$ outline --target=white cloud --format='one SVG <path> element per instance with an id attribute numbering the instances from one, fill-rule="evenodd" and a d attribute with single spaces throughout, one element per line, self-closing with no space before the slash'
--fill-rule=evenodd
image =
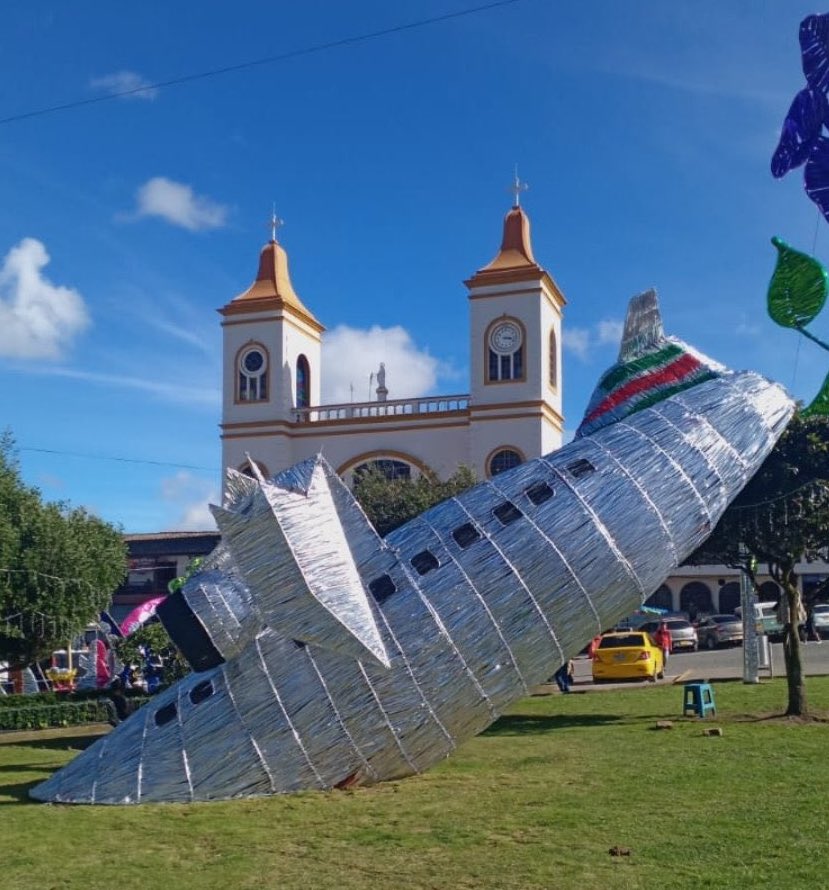
<path id="1" fill-rule="evenodd" d="M 597 339 L 600 344 L 610 344 L 618 347 L 621 341 L 624 325 L 620 320 L 603 320 L 598 323 L 597 328 Z"/>
<path id="2" fill-rule="evenodd" d="M 163 479 L 161 485 L 161 498 L 175 509 L 178 517 L 173 522 L 170 530 L 195 531 L 216 531 L 216 525 L 209 508 L 209 503 L 220 504 L 220 494 L 213 483 L 197 477 L 186 471 L 180 471 L 174 476 Z"/>
<path id="3" fill-rule="evenodd" d="M 136 195 L 136 217 L 150 216 L 159 217 L 174 225 L 180 226 L 191 231 L 198 231 L 224 227 L 228 211 L 226 207 L 206 197 L 197 195 L 189 185 L 176 182 L 165 177 L 154 177 L 138 188 Z"/>
<path id="4" fill-rule="evenodd" d="M 151 85 L 144 77 L 134 71 L 123 70 L 92 79 L 90 83 L 91 89 L 99 89 L 111 94 L 127 99 L 134 99 L 153 100 L 158 94 L 159 90 Z"/>
<path id="5" fill-rule="evenodd" d="M 375 326 L 366 331 L 341 325 L 326 333 L 322 354 L 323 404 L 370 401 L 376 398 L 376 376 L 370 381 L 370 375 L 377 372 L 382 361 L 385 365 L 388 399 L 410 398 L 434 392 L 438 376 L 444 369 L 437 359 L 417 347 L 406 330 L 398 325 L 387 329 Z"/>
<path id="6" fill-rule="evenodd" d="M 564 330 L 563 343 L 564 347 L 583 361 L 589 361 L 594 350 L 609 345 L 616 347 L 620 344 L 623 328 L 623 322 L 613 319 L 604 319 L 595 324 L 592 328 L 569 327 Z"/>
<path id="7" fill-rule="evenodd" d="M 583 360 L 587 360 L 591 337 L 589 329 L 572 327 L 564 330 L 563 343 L 564 348 L 570 351 Z"/>
<path id="8" fill-rule="evenodd" d="M 42 242 L 33 238 L 25 238 L 9 251 L 0 267 L 0 357 L 58 359 L 74 337 L 88 326 L 90 321 L 84 300 L 78 290 L 54 284 L 41 274 L 50 259 Z"/>

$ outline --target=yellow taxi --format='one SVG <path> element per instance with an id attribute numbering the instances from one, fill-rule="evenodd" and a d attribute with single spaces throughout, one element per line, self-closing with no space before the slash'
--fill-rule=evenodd
<path id="1" fill-rule="evenodd" d="M 592 676 L 595 683 L 638 679 L 654 681 L 664 676 L 663 653 L 648 633 L 641 631 L 623 631 L 603 634 L 595 651 L 592 664 Z"/>

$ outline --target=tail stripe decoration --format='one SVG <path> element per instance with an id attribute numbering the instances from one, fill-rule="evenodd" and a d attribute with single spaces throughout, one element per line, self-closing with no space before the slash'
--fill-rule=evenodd
<path id="1" fill-rule="evenodd" d="M 781 387 L 751 372 L 731 372 L 664 334 L 655 293 L 649 292 L 631 300 L 618 363 L 601 378 L 576 440 L 553 454 L 527 462 L 444 502 L 380 539 L 346 487 L 320 455 L 266 480 L 231 480 L 232 494 L 217 514 L 224 542 L 158 613 L 173 637 L 191 641 L 190 661 L 197 669 L 30 792 L 39 801 L 127 804 L 154 801 L 200 801 L 366 784 L 420 773 L 441 760 L 585 646 L 591 638 L 637 608 L 702 541 L 771 449 L 792 415 L 793 404 Z"/>

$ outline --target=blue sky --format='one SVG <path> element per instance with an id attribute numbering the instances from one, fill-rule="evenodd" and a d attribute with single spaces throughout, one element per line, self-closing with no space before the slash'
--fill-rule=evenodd
<path id="1" fill-rule="evenodd" d="M 803 84 L 796 31 L 802 16 L 818 10 L 798 0 L 630 0 L 519 0 L 500 8 L 146 93 L 0 124 L 0 420 L 16 437 L 24 477 L 47 497 L 85 506 L 132 532 L 201 527 L 220 482 L 220 325 L 216 310 L 251 283 L 275 201 L 296 290 L 327 329 L 328 400 L 336 401 L 352 382 L 357 399 L 380 358 L 386 362 L 390 397 L 468 390 L 467 299 L 462 282 L 497 252 L 514 163 L 531 188 L 521 200 L 532 220 L 534 253 L 566 294 L 564 379 L 566 427 L 575 429 L 597 376 L 616 356 L 615 334 L 631 294 L 656 286 L 667 329 L 731 367 L 759 369 L 808 402 L 826 374 L 829 356 L 767 319 L 764 299 L 775 256 L 768 239 L 775 234 L 809 252 L 829 261 L 828 227 L 804 195 L 800 170 L 775 182 L 768 165 L 788 104 Z M 103 4 L 82 2 L 15 4 L 3 10 L 0 118 L 314 46 L 474 6 L 474 0 L 307 2 L 301 4 L 237 2 Z M 829 315 L 812 326 L 818 335 L 829 336 Z"/>

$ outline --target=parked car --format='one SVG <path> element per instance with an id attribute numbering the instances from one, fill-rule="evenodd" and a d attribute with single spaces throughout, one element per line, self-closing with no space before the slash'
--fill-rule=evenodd
<path id="1" fill-rule="evenodd" d="M 608 633 L 603 635 L 592 660 L 592 676 L 595 683 L 608 682 L 618 680 L 641 679 L 653 681 L 664 676 L 663 655 L 648 633 L 638 631 Z"/>
<path id="2" fill-rule="evenodd" d="M 758 633 L 763 633 L 767 635 L 770 641 L 775 642 L 783 641 L 783 626 L 778 619 L 778 604 L 775 602 L 761 602 L 754 604 L 755 624 Z M 742 618 L 742 606 L 737 606 L 734 611 L 738 618 Z"/>
<path id="3" fill-rule="evenodd" d="M 818 604 L 813 607 L 812 614 L 812 628 L 821 638 L 825 638 L 829 637 L 829 604 Z"/>
<path id="4" fill-rule="evenodd" d="M 697 625 L 698 643 L 700 648 L 713 649 L 730 644 L 739 645 L 743 643 L 743 631 L 742 620 L 736 614 L 715 614 L 707 617 Z"/>
<path id="5" fill-rule="evenodd" d="M 696 651 L 698 644 L 697 631 L 688 620 L 675 618 L 668 618 L 657 620 L 653 620 L 641 625 L 639 629 L 651 634 L 655 632 L 660 623 L 664 620 L 671 634 L 672 645 L 670 651 Z"/>

